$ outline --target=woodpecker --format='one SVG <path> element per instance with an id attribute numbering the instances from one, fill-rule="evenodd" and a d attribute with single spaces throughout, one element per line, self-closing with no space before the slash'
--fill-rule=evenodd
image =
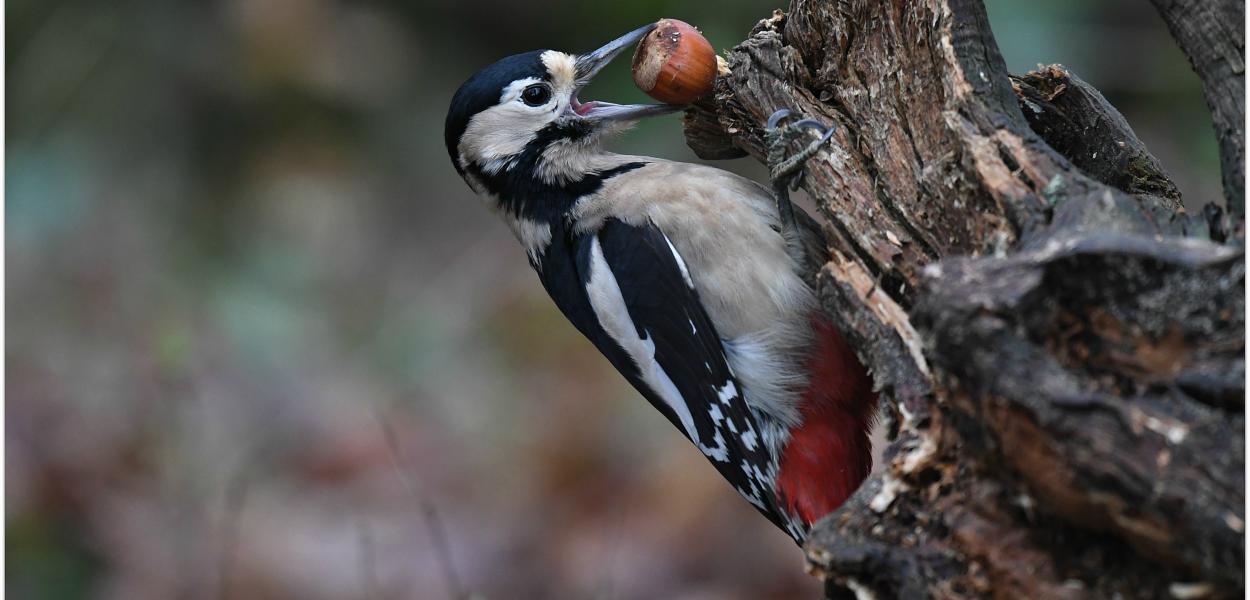
<path id="1" fill-rule="evenodd" d="M 807 277 L 828 256 L 817 224 L 788 200 L 784 183 L 832 132 L 787 162 L 773 156 L 775 193 L 753 181 L 713 167 L 605 152 L 601 142 L 633 121 L 684 109 L 673 105 L 627 105 L 579 100 L 578 93 L 607 63 L 655 28 L 648 24 L 584 55 L 542 49 L 506 57 L 474 74 L 455 92 L 445 123 L 445 144 L 456 170 L 511 228 L 546 290 L 560 311 L 654 407 L 682 432 L 741 495 L 800 544 L 814 522 L 843 503 L 868 474 L 871 464 L 869 433 L 877 400 L 869 375 L 821 309 Z M 824 129 L 809 121 L 776 127 L 788 115 L 782 110 L 767 124 L 783 146 L 806 127 Z"/>

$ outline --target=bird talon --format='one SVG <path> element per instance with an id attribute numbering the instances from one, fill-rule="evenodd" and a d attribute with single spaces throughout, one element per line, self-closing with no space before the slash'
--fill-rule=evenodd
<path id="1" fill-rule="evenodd" d="M 803 119 L 792 123 L 789 127 L 796 129 L 814 129 L 818 131 L 822 134 L 833 128 L 827 128 L 820 122 L 810 118 L 808 119 Z"/>
<path id="2" fill-rule="evenodd" d="M 819 142 L 822 145 L 830 141 L 835 131 L 835 127 L 830 127 L 825 129 L 823 134 Z"/>
<path id="3" fill-rule="evenodd" d="M 767 129 L 771 130 L 776 128 L 779 122 L 790 115 L 791 111 L 785 108 L 782 108 L 773 113 L 769 118 L 767 122 Z"/>
<path id="4" fill-rule="evenodd" d="M 793 113 L 789 110 L 784 108 L 777 111 L 769 118 L 765 135 L 768 152 L 768 164 L 772 179 L 777 180 L 791 177 L 802 171 L 803 164 L 823 146 L 830 141 L 836 128 L 832 126 L 827 126 L 813 119 L 803 119 L 783 125 L 779 124 Z M 805 130 L 814 130 L 820 134 L 820 138 L 795 154 L 787 157 L 786 152 L 790 143 L 801 138 Z"/>

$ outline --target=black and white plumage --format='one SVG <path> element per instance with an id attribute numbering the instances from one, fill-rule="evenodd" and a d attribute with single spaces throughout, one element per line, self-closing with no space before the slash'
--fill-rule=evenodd
<path id="1" fill-rule="evenodd" d="M 512 228 L 554 303 L 632 385 L 698 448 L 732 486 L 778 526 L 800 541 L 811 522 L 840 503 L 867 473 L 867 429 L 874 400 L 866 374 L 817 309 L 815 297 L 782 232 L 776 201 L 765 187 L 718 169 L 645 157 L 618 155 L 601 150 L 601 139 L 636 118 L 670 112 L 681 107 L 580 102 L 576 94 L 610 59 L 649 32 L 650 26 L 635 31 L 591 53 L 577 56 L 546 49 L 505 58 L 474 75 L 456 92 L 446 122 L 445 144 L 456 168 L 474 190 L 489 197 L 494 208 Z M 822 243 L 813 228 L 788 232 L 813 248 Z"/>
<path id="2" fill-rule="evenodd" d="M 704 310 L 679 254 L 668 239 L 653 225 L 633 226 L 611 219 L 595 231 L 578 235 L 565 231 L 544 251 L 540 276 L 551 297 L 566 316 L 648 400 L 690 439 L 737 490 L 770 518 L 776 515 L 768 473 L 773 463 L 760 435 L 755 417 L 748 408 L 729 365 L 715 327 Z"/>

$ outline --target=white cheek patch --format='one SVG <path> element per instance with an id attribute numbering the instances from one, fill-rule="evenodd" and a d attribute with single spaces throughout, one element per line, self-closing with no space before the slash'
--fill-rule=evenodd
<path id="1" fill-rule="evenodd" d="M 459 146 L 459 150 L 466 160 L 485 164 L 505 160 L 522 152 L 534 133 L 546 123 L 535 120 L 532 115 L 526 114 L 512 103 L 492 107 L 473 116 L 466 129 Z"/>
<path id="2" fill-rule="evenodd" d="M 463 164 L 476 163 L 489 176 L 511 168 L 517 157 L 540 130 L 561 118 L 569 109 L 568 105 L 576 84 L 576 58 L 565 53 L 549 50 L 539 56 L 548 73 L 549 80 L 532 77 L 514 81 L 502 90 L 498 104 L 474 115 L 469 121 L 458 148 Z M 552 99 L 547 104 L 537 107 L 527 106 L 520 98 L 524 90 L 531 85 L 545 82 L 551 87 Z"/>
<path id="3" fill-rule="evenodd" d="M 516 156 L 522 152 L 538 131 L 550 124 L 558 113 L 554 110 L 527 106 L 518 99 L 525 88 L 543 80 L 536 78 L 528 78 L 514 81 L 502 91 L 499 104 L 478 113 L 471 118 L 461 139 L 458 150 L 466 163 L 479 163 L 485 172 L 492 175 L 510 167 Z"/>

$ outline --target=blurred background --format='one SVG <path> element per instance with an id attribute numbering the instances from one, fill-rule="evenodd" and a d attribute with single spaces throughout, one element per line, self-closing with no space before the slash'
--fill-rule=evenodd
<path id="1" fill-rule="evenodd" d="M 12 0 L 6 3 L 7 434 L 5 499 L 7 591 L 12 598 L 443 598 L 453 587 L 486 598 L 815 598 L 820 587 L 801 570 L 801 552 L 733 493 L 685 440 L 626 385 L 550 304 L 510 234 L 456 176 L 442 146 L 442 123 L 450 96 L 470 73 L 506 54 L 542 47 L 584 51 L 664 15 L 698 24 L 716 48 L 730 48 L 778 3 L 676 1 L 602 2 L 243 0 L 221 2 Z M 1220 197 L 1217 150 L 1197 79 L 1150 6 L 1137 0 L 989 1 L 988 10 L 1011 71 L 1024 72 L 1040 62 L 1062 62 L 1108 95 L 1167 168 L 1193 207 Z M 618 141 L 618 150 L 692 161 L 675 116 L 648 122 Z M 624 61 L 609 68 L 583 97 L 642 102 Z M 747 160 L 730 166 L 759 177 L 764 172 Z"/>

